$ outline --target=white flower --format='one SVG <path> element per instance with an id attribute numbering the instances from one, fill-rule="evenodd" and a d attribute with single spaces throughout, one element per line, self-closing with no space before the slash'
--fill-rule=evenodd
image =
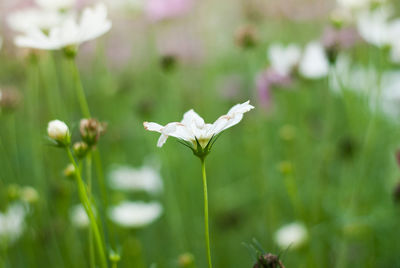
<path id="1" fill-rule="evenodd" d="M 301 247 L 307 240 L 308 238 L 308 233 L 306 227 L 301 223 L 295 222 L 290 224 L 289 224 L 282 227 L 275 233 L 275 241 L 280 248 L 284 250 L 289 249 L 287 248 L 294 249 Z"/>
<path id="2" fill-rule="evenodd" d="M 53 120 L 48 123 L 47 132 L 48 132 L 48 136 L 56 141 L 62 142 L 63 140 L 64 142 L 68 135 L 69 137 L 69 130 L 67 125 L 63 122 L 59 120 Z"/>
<path id="3" fill-rule="evenodd" d="M 80 204 L 73 206 L 70 210 L 69 214 L 70 216 L 70 220 L 74 226 L 75 226 L 79 228 L 84 228 L 88 226 L 90 222 L 89 219 L 89 218 L 84 208 L 81 204 Z"/>
<path id="4" fill-rule="evenodd" d="M 205 123 L 203 118 L 200 117 L 194 110 L 190 110 L 184 114 L 183 120 L 180 122 L 173 122 L 163 126 L 156 123 L 143 122 L 146 130 L 153 131 L 161 133 L 157 146 L 161 148 L 169 136 L 191 142 L 195 148 L 197 145 L 196 138 L 204 149 L 206 147 L 211 138 L 228 128 L 229 128 L 239 123 L 242 119 L 244 113 L 249 111 L 254 108 L 248 101 L 247 102 L 233 106 L 228 112 L 227 114 L 220 117 L 212 124 Z"/>
<path id="5" fill-rule="evenodd" d="M 28 33 L 36 29 L 45 32 L 54 27 L 60 24 L 66 15 L 55 11 L 49 10 L 44 10 L 36 8 L 31 8 L 29 9 L 20 10 L 10 14 L 7 18 L 7 23 L 9 27 L 13 30 L 17 32 L 24 33 Z"/>
<path id="6" fill-rule="evenodd" d="M 109 181 L 112 188 L 121 190 L 130 191 L 146 191 L 153 194 L 160 193 L 158 192 L 162 191 L 163 185 L 161 177 L 159 173 L 156 169 L 146 166 L 137 169 L 127 166 L 119 166 L 114 169 L 110 172 L 110 176 Z"/>
<path id="7" fill-rule="evenodd" d="M 71 8 L 76 4 L 76 0 L 35 0 L 36 4 L 45 9 L 58 10 L 63 10 Z"/>
<path id="8" fill-rule="evenodd" d="M 269 48 L 267 53 L 272 68 L 281 75 L 286 76 L 290 74 L 295 66 L 298 64 L 301 57 L 301 51 L 300 47 L 295 44 L 291 44 L 286 47 L 280 44 L 272 44 Z"/>
<path id="9" fill-rule="evenodd" d="M 12 243 L 20 237 L 24 231 L 25 225 L 26 210 L 24 206 L 18 202 L 14 204 L 10 205 L 5 213 L 0 213 L 0 236 L 4 243 Z"/>
<path id="10" fill-rule="evenodd" d="M 137 228 L 146 226 L 153 222 L 158 218 L 159 218 L 162 212 L 162 207 L 159 203 L 155 202 L 148 203 L 140 202 L 133 202 L 125 201 L 116 206 L 110 208 L 108 212 L 109 217 L 112 221 L 121 226 L 129 228 Z"/>
<path id="11" fill-rule="evenodd" d="M 389 44 L 390 32 L 388 23 L 388 19 L 390 15 L 389 11 L 386 9 L 377 9 L 373 11 L 365 11 L 361 13 L 358 17 L 357 24 L 357 28 L 359 33 L 366 42 L 370 43 L 379 47 Z"/>
<path id="12" fill-rule="evenodd" d="M 314 79 L 322 78 L 328 74 L 329 70 L 329 62 L 325 53 L 323 46 L 318 42 L 310 42 L 306 47 L 302 58 L 299 65 L 299 71 L 301 75 L 307 78 Z"/>
<path id="13" fill-rule="evenodd" d="M 368 8 L 370 4 L 371 0 L 337 0 L 337 3 L 340 7 L 353 10 Z"/>
<path id="14" fill-rule="evenodd" d="M 371 101 L 372 105 L 376 104 L 376 98 L 380 98 L 379 103 L 380 101 L 382 111 L 387 115 L 393 118 L 397 119 L 400 114 L 400 71 L 391 71 L 383 73 L 382 78 L 381 89 L 382 87 L 381 97 L 377 92 L 373 97 L 372 95 Z M 379 90 L 377 86 L 375 90 Z"/>
<path id="15" fill-rule="evenodd" d="M 52 50 L 61 49 L 70 46 L 77 46 L 85 42 L 96 38 L 104 34 L 110 30 L 111 26 L 111 22 L 107 17 L 107 10 L 104 4 L 99 3 L 93 8 L 86 8 L 83 12 L 79 21 L 73 17 L 69 17 L 63 20 L 61 24 L 50 28 L 47 34 L 37 28 L 35 29 L 30 29 L 29 32 L 24 35 L 19 36 L 15 39 L 15 43 L 17 46 L 37 49 Z"/>

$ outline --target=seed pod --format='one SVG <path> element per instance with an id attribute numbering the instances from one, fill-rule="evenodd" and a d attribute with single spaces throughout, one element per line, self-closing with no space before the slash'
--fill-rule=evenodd
<path id="1" fill-rule="evenodd" d="M 82 119 L 80 122 L 80 132 L 82 139 L 86 142 L 89 147 L 95 146 L 97 143 L 101 135 L 104 134 L 106 128 L 106 124 L 98 121 L 98 120 L 91 118 L 89 119 Z"/>

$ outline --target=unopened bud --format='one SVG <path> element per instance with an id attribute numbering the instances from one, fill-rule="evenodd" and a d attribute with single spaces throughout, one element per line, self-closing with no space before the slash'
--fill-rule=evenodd
<path id="1" fill-rule="evenodd" d="M 240 27 L 236 32 L 235 37 L 236 44 L 240 47 L 245 48 L 251 48 L 255 46 L 258 40 L 257 33 L 254 27 L 250 25 Z"/>
<path id="2" fill-rule="evenodd" d="M 279 257 L 270 253 L 265 253 L 267 254 L 260 255 L 258 258 L 256 264 L 252 267 L 255 268 L 283 268 L 285 267 Z"/>
<path id="3" fill-rule="evenodd" d="M 192 267 L 194 263 L 194 258 L 193 254 L 189 253 L 185 253 L 179 256 L 178 264 L 179 262 L 179 267 L 184 268 Z"/>
<path id="4" fill-rule="evenodd" d="M 115 264 L 119 262 L 121 258 L 120 256 L 121 255 L 116 252 L 112 250 L 109 255 L 109 258 L 110 262 Z"/>
<path id="5" fill-rule="evenodd" d="M 48 136 L 55 141 L 61 146 L 68 146 L 70 143 L 70 135 L 68 127 L 65 123 L 59 120 L 53 120 L 48 123 L 48 129 L 47 127 Z"/>
<path id="6" fill-rule="evenodd" d="M 74 153 L 77 158 L 81 158 L 85 157 L 88 152 L 89 148 L 87 144 L 84 142 L 76 142 L 73 146 L 73 151 Z"/>
<path id="7" fill-rule="evenodd" d="M 75 176 L 76 170 L 73 164 L 69 164 L 64 170 L 63 172 L 64 176 L 68 177 L 70 178 Z"/>
<path id="8" fill-rule="evenodd" d="M 28 203 L 35 203 L 38 201 L 39 197 L 39 195 L 37 191 L 33 187 L 27 186 L 25 187 L 23 187 L 20 193 L 20 198 L 24 201 Z"/>
<path id="9" fill-rule="evenodd" d="M 7 111 L 14 110 L 19 104 L 21 100 L 21 95 L 17 89 L 10 87 L 11 88 L 6 88 L 0 89 L 0 108 Z"/>
<path id="10" fill-rule="evenodd" d="M 94 146 L 96 145 L 100 137 L 105 131 L 106 127 L 106 123 L 102 123 L 95 119 L 89 118 L 91 119 L 82 119 L 80 122 L 80 132 L 82 139 L 86 142 L 89 147 Z"/>

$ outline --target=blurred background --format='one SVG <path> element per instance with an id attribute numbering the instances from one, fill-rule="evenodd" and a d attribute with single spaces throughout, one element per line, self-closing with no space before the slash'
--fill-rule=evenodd
<path id="1" fill-rule="evenodd" d="M 110 220 L 106 211 L 101 211 L 107 246 L 121 254 L 120 267 L 206 267 L 203 226 L 203 199 L 200 162 L 189 150 L 171 138 L 161 149 L 156 147 L 158 135 L 144 130 L 142 123 L 148 121 L 164 124 L 182 119 L 183 113 L 192 108 L 211 123 L 235 104 L 249 100 L 256 108 L 245 115 L 243 121 L 220 137 L 207 159 L 212 254 L 215 267 L 252 267 L 256 262 L 251 245 L 256 239 L 265 251 L 278 255 L 286 267 L 399 267 L 400 205 L 399 155 L 400 73 L 398 62 L 400 39 L 387 41 L 383 36 L 388 30 L 394 38 L 398 32 L 399 3 L 388 1 L 224 0 L 111 0 L 106 2 L 113 26 L 108 34 L 80 46 L 77 61 L 92 116 L 107 123 L 107 130 L 97 146 L 101 156 L 102 170 L 93 170 L 95 203 L 102 203 L 101 189 L 97 179 L 104 174 L 109 204 L 116 205 L 126 201 L 158 202 L 163 210 L 150 223 L 132 227 Z M 0 7 L 2 49 L 0 53 L 0 258 L 1 267 L 88 267 L 87 223 L 74 220 L 73 208 L 79 201 L 74 180 L 65 176 L 64 170 L 69 162 L 63 151 L 48 145 L 46 138 L 47 123 L 55 118 L 64 121 L 70 126 L 73 141 L 79 139 L 79 121 L 82 117 L 68 63 L 61 51 L 34 51 L 17 47 L 12 43 L 16 33 L 9 27 L 8 18 L 12 13 L 36 5 L 31 1 L 1 0 Z M 153 175 L 162 180 L 156 193 L 141 189 L 122 189 L 115 185 L 115 174 L 122 166 L 128 169 L 122 181 L 150 180 Z M 96 1 L 77 1 L 77 11 Z M 289 224 L 296 226 L 284 234 L 277 232 Z M 151 169 L 150 175 L 138 172 L 143 167 Z M 293 54 L 287 53 L 288 44 L 293 44 Z"/>

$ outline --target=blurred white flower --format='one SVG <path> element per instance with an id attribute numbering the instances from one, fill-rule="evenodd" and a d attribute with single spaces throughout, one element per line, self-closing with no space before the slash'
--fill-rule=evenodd
<path id="1" fill-rule="evenodd" d="M 305 226 L 301 223 L 297 222 L 292 223 L 284 226 L 279 229 L 275 234 L 275 241 L 279 247 L 283 250 L 290 249 L 295 249 L 301 247 L 308 239 L 308 232 Z"/>
<path id="2" fill-rule="evenodd" d="M 386 72 L 382 75 L 381 92 L 380 97 L 378 93 L 375 94 L 377 98 L 380 98 L 380 105 L 383 112 L 387 115 L 393 118 L 397 119 L 400 114 L 400 71 L 390 71 Z M 376 98 L 372 98 L 372 104 L 376 102 Z M 379 90 L 378 86 L 375 90 Z"/>
<path id="3" fill-rule="evenodd" d="M 63 10 L 65 10 L 74 7 L 75 3 L 76 5 L 76 0 L 35 0 L 36 4 L 45 9 L 58 10 L 58 11 Z"/>
<path id="4" fill-rule="evenodd" d="M 108 212 L 108 215 L 111 220 L 117 224 L 123 227 L 130 228 L 138 228 L 143 227 L 150 224 L 160 217 L 162 211 L 162 207 L 159 203 L 155 202 L 148 203 L 142 202 L 133 202 L 125 201 L 116 206 L 111 207 Z"/>
<path id="5" fill-rule="evenodd" d="M 299 73 L 303 76 L 310 79 L 316 79 L 321 78 L 325 76 L 329 73 L 329 62 L 323 47 L 321 43 L 315 41 L 310 43 L 306 47 L 303 55 L 299 65 Z"/>
<path id="6" fill-rule="evenodd" d="M 370 4 L 371 0 L 337 0 L 338 7 L 339 6 L 343 8 L 354 10 L 368 8 Z"/>
<path id="7" fill-rule="evenodd" d="M 111 26 L 111 22 L 107 17 L 107 9 L 105 5 L 100 3 L 95 6 L 96 7 L 84 9 L 79 21 L 73 17 L 69 17 L 63 20 L 61 24 L 50 28 L 47 34 L 37 28 L 35 29 L 30 29 L 29 32 L 24 35 L 19 36 L 14 40 L 17 46 L 37 49 L 52 50 L 61 49 L 70 46 L 77 46 L 85 42 L 96 38 L 104 34 L 110 30 Z"/>
<path id="8" fill-rule="evenodd" d="M 28 33 L 34 30 L 39 30 L 45 32 L 58 25 L 65 19 L 66 14 L 62 14 L 56 11 L 50 10 L 44 10 L 37 8 L 28 8 L 11 13 L 7 18 L 7 23 L 10 28 L 14 31 L 21 33 Z"/>
<path id="9" fill-rule="evenodd" d="M 67 125 L 63 122 L 59 120 L 53 120 L 48 123 L 47 131 L 50 138 L 60 142 L 64 141 L 69 134 L 69 129 Z"/>
<path id="10" fill-rule="evenodd" d="M 163 188 L 162 180 L 158 170 L 148 166 L 144 166 L 136 169 L 128 166 L 118 166 L 111 171 L 109 175 L 109 181 L 112 188 L 121 190 L 130 191 L 145 191 L 154 194 L 161 192 Z"/>
<path id="11" fill-rule="evenodd" d="M 243 114 L 255 108 L 247 102 L 233 106 L 228 112 L 227 114 L 220 117 L 212 124 L 206 124 L 203 118 L 198 115 L 194 110 L 190 110 L 184 114 L 183 120 L 180 122 L 176 122 L 168 123 L 165 127 L 155 123 L 144 122 L 144 126 L 146 130 L 153 131 L 161 133 L 157 146 L 161 148 L 169 136 L 184 140 L 192 143 L 195 149 L 197 145 L 196 139 L 203 149 L 206 147 L 211 138 L 228 128 L 229 128 L 239 123 L 243 119 Z"/>
<path id="12" fill-rule="evenodd" d="M 269 48 L 267 53 L 272 69 L 276 71 L 279 75 L 286 76 L 290 75 L 290 74 L 299 62 L 301 55 L 301 48 L 295 44 L 291 44 L 285 47 L 284 45 L 280 44 L 272 44 Z"/>
<path id="13" fill-rule="evenodd" d="M 0 213 L 0 234 L 1 242 L 6 244 L 15 242 L 22 234 L 24 230 L 25 226 L 25 219 L 27 211 L 23 205 L 19 203 L 15 203 L 10 205 L 5 213 Z"/>
<path id="14" fill-rule="evenodd" d="M 90 225 L 88 224 L 90 223 L 89 218 L 84 208 L 81 204 L 80 204 L 73 206 L 70 210 L 69 214 L 70 216 L 70 220 L 73 225 L 79 228 L 85 228 Z"/>
<path id="15" fill-rule="evenodd" d="M 390 44 L 391 34 L 391 29 L 390 24 L 388 20 L 390 16 L 390 11 L 386 8 L 381 8 L 371 11 L 367 10 L 359 14 L 357 21 L 357 28 L 362 38 L 367 42 L 376 46 L 381 47 Z"/>

